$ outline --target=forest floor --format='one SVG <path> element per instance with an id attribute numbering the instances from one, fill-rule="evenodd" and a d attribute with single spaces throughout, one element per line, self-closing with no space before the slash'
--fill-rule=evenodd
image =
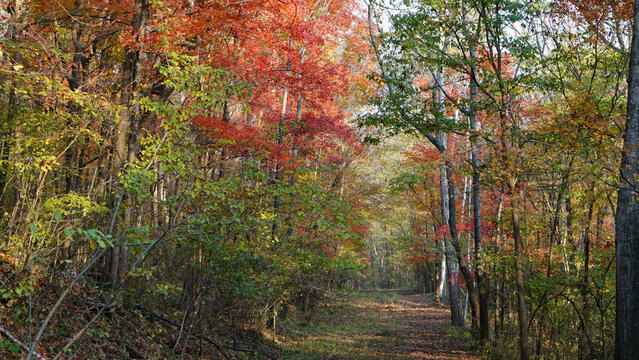
<path id="1" fill-rule="evenodd" d="M 457 359 L 480 360 L 470 349 L 472 342 L 467 331 L 453 329 L 449 324 L 449 310 L 436 303 L 432 295 L 414 295 L 398 290 L 375 290 L 371 291 L 353 291 L 329 295 L 311 312 L 304 314 L 291 307 L 287 319 L 276 323 L 275 331 L 226 333 L 193 335 L 183 359 L 302 360 L 386 360 Z M 129 308 L 115 312 L 108 317 L 99 318 L 72 350 L 73 355 L 62 357 L 66 359 L 179 359 L 181 351 L 174 350 L 179 323 L 152 311 Z M 59 349 L 87 320 L 83 314 L 88 306 L 82 303 L 69 303 L 59 313 L 50 333 L 43 337 L 44 347 L 39 351 L 48 359 L 52 359 L 56 352 L 43 349 Z M 23 359 L 25 353 L 0 333 L 0 359 Z M 16 328 L 13 321 L 5 321 L 4 326 L 25 340 L 25 329 Z"/>
<path id="2" fill-rule="evenodd" d="M 283 359 L 352 360 L 367 359 L 371 360 L 394 359 L 416 360 L 425 359 L 460 359 L 479 360 L 480 356 L 473 353 L 469 348 L 472 342 L 466 333 L 453 331 L 449 325 L 449 310 L 436 303 L 431 295 L 411 295 L 404 291 L 355 291 L 338 297 L 323 308 L 317 310 L 308 323 L 295 326 L 282 325 L 281 333 L 276 338 L 280 348 L 284 350 Z"/>

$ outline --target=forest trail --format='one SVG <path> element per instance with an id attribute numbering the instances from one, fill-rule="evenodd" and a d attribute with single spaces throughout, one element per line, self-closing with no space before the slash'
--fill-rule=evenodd
<path id="1" fill-rule="evenodd" d="M 318 312 L 311 323 L 302 330 L 303 334 L 297 334 L 294 339 L 284 343 L 284 347 L 293 350 L 285 359 L 350 360 L 366 360 L 399 359 L 410 360 L 433 359 L 441 360 L 450 359 L 462 359 L 477 360 L 481 358 L 474 354 L 447 332 L 450 317 L 448 309 L 435 303 L 431 295 L 411 295 L 404 291 L 359 291 L 348 295 Z"/>
<path id="2" fill-rule="evenodd" d="M 431 299 L 424 295 L 405 295 L 399 303 L 390 306 L 389 311 L 401 321 L 401 329 L 395 336 L 401 339 L 396 350 L 387 352 L 387 358 L 406 359 L 416 360 L 421 359 L 477 359 L 481 359 L 466 349 L 450 335 L 445 332 L 445 327 L 450 323 L 450 314 L 449 309 L 437 304 Z"/>

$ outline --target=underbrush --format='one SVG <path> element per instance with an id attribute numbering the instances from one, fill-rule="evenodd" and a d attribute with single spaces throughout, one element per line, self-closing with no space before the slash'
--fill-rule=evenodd
<path id="1" fill-rule="evenodd" d="M 116 307 L 103 308 L 107 294 L 88 282 L 76 285 L 54 314 L 40 342 L 39 349 L 52 349 L 48 351 L 39 350 L 38 354 L 46 359 L 233 359 L 279 359 L 277 347 L 255 330 L 224 325 L 194 326 L 188 321 L 183 321 L 183 315 L 176 311 L 172 313 L 132 304 L 125 299 Z M 27 346 L 64 288 L 54 284 L 35 292 L 31 302 L 41 304 L 39 308 L 29 309 L 29 301 L 0 302 L 1 325 L 0 340 L 0 359 L 25 359 Z M 58 280 L 61 284 L 65 283 L 62 278 Z"/>
<path id="2" fill-rule="evenodd" d="M 445 333 L 453 337 L 457 343 L 467 350 L 473 350 L 477 349 L 477 343 L 473 337 L 470 329 L 466 327 L 466 328 L 459 327 L 448 325 L 444 329 Z"/>

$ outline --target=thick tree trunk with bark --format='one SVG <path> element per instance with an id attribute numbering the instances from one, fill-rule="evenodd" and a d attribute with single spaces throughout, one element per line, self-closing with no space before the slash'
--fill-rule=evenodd
<path id="1" fill-rule="evenodd" d="M 616 233 L 616 259 L 617 263 L 616 282 L 616 321 L 615 360 L 622 360 L 636 359 L 639 353 L 639 200 L 638 191 L 639 179 L 637 175 L 639 168 L 639 1 L 636 1 L 635 8 L 628 83 L 627 120 L 626 124 L 620 174 L 621 179 L 618 194 L 617 212 L 615 221 Z"/>

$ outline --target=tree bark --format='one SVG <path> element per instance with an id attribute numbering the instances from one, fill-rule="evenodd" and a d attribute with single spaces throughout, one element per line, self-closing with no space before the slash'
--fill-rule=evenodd
<path id="1" fill-rule="evenodd" d="M 617 212 L 615 221 L 616 233 L 616 260 L 617 264 L 616 281 L 616 311 L 615 360 L 635 359 L 639 353 L 639 199 L 637 190 L 639 183 L 637 172 L 639 168 L 639 1 L 636 1 L 634 11 L 633 37 L 632 35 L 628 83 L 627 119 L 625 128 L 624 143 L 620 171 L 620 185 L 618 192 Z"/>

